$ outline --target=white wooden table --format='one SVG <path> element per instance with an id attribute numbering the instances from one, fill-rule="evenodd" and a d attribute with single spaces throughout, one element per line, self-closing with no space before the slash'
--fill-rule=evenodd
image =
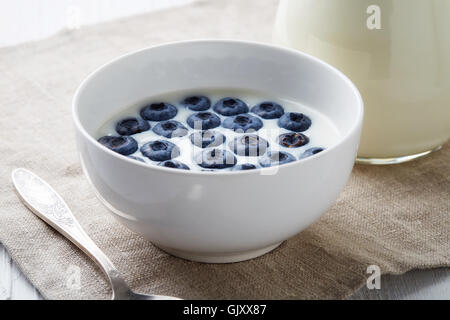
<path id="1" fill-rule="evenodd" d="M 3 246 L 0 243 L 0 300 L 10 299 L 19 300 L 31 300 L 42 299 L 41 295 L 38 292 L 29 282 L 23 275 L 21 271 L 18 269 L 17 265 L 13 262 Z"/>
<path id="2" fill-rule="evenodd" d="M 98 0 L 94 1 L 68 0 L 49 1 L 17 0 L 18 1 L 2 2 L 2 10 L 0 10 L 0 47 L 12 45 L 31 40 L 36 40 L 54 33 L 59 29 L 67 26 L 76 27 L 76 23 L 91 24 L 111 19 L 189 2 L 193 0 L 130 0 L 126 1 L 116 0 Z M 351 299 L 450 299 L 450 269 L 440 269 L 438 270 L 414 271 L 402 276 L 386 276 L 382 278 L 382 289 L 370 291 L 366 289 L 361 290 Z M 43 299 L 40 295 L 22 274 L 16 265 L 11 260 L 7 252 L 0 243 L 0 299 Z M 12 23 L 16 25 L 20 24 L 24 28 L 14 28 L 14 32 L 7 26 Z M 37 16 L 35 12 L 40 12 L 41 16 Z M 46 21 L 45 25 L 39 21 Z M 28 23 L 19 23 L 24 20 Z M 79 16 L 77 12 L 84 13 Z"/>

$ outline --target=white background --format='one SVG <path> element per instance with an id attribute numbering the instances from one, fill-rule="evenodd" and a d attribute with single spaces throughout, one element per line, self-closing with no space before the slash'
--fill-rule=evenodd
<path id="1" fill-rule="evenodd" d="M 0 47 L 9 46 L 32 40 L 37 40 L 49 36 L 66 27 L 76 27 L 78 20 L 81 25 L 92 24 L 126 16 L 143 13 L 168 7 L 187 3 L 193 0 L 0 0 Z"/>
<path id="2" fill-rule="evenodd" d="M 0 0 L 0 47 L 10 46 L 29 41 L 38 40 L 52 35 L 65 28 L 76 28 L 78 24 L 83 25 L 96 23 L 132 15 L 188 3 L 193 0 Z M 435 270 L 415 271 L 402 276 L 386 276 L 382 278 L 382 290 L 370 291 L 366 289 L 360 290 L 352 299 L 360 299 L 364 298 L 377 299 L 450 299 L 450 271 L 446 269 Z M 41 297 L 23 276 L 0 243 L 0 299 L 34 299 Z"/>

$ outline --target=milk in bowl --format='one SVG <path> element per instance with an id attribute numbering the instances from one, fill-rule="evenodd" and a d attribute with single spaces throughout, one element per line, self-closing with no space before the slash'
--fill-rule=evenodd
<path id="1" fill-rule="evenodd" d="M 251 90 L 223 89 L 198 89 L 194 91 L 184 91 L 149 97 L 137 103 L 127 106 L 120 112 L 104 123 L 98 131 L 97 138 L 100 143 L 108 148 L 133 160 L 146 164 L 175 169 L 198 171 L 244 171 L 277 166 L 304 159 L 315 155 L 334 145 L 342 136 L 330 119 L 319 112 L 291 99 L 277 97 Z"/>

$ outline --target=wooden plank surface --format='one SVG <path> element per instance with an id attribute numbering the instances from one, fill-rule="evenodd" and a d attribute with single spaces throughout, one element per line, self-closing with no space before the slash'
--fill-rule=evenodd
<path id="1" fill-rule="evenodd" d="M 42 299 L 42 297 L 35 288 L 34 288 L 12 260 L 4 247 L 0 243 L 0 300 L 37 300 Z"/>

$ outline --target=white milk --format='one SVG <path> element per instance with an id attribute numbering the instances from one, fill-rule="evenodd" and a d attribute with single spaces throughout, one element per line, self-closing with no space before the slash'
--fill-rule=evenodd
<path id="1" fill-rule="evenodd" d="M 298 49 L 322 59 L 337 67 L 353 80 L 362 94 L 365 104 L 365 117 L 363 131 L 358 156 L 365 158 L 392 158 L 422 153 L 433 149 L 445 143 L 450 137 L 450 0 L 281 0 L 274 36 L 275 42 Z"/>
<path id="2" fill-rule="evenodd" d="M 97 138 L 108 135 L 118 135 L 115 130 L 115 126 L 118 121 L 127 117 L 139 117 L 139 113 L 142 107 L 154 102 L 168 102 L 178 108 L 178 114 L 172 119 L 182 123 L 189 131 L 187 136 L 168 139 L 156 134 L 151 130 L 133 135 L 131 136 L 138 141 L 139 147 L 148 142 L 156 140 L 167 140 L 172 142 L 180 148 L 181 153 L 179 157 L 173 159 L 184 163 L 189 166 L 191 170 L 205 170 L 194 161 L 195 155 L 205 149 L 194 146 L 188 136 L 195 131 L 187 125 L 186 120 L 190 115 L 196 112 L 181 106 L 179 102 L 189 95 L 204 95 L 210 98 L 212 105 L 208 111 L 213 112 L 212 107 L 220 99 L 226 97 L 233 97 L 241 99 L 248 104 L 250 108 L 263 101 L 273 101 L 283 106 L 285 112 L 298 112 L 303 113 L 311 119 L 312 123 L 311 127 L 302 133 L 310 138 L 309 143 L 299 148 L 287 148 L 278 144 L 277 139 L 279 135 L 290 131 L 278 127 L 277 123 L 278 119 L 271 120 L 261 119 L 264 126 L 255 133 L 270 143 L 268 151 L 285 151 L 298 158 L 306 150 L 313 147 L 329 148 L 340 140 L 341 134 L 331 121 L 322 114 L 297 102 L 286 99 L 275 98 L 258 92 L 232 89 L 206 89 L 193 91 L 184 91 L 150 97 L 131 106 L 124 106 L 124 110 L 107 121 L 98 131 Z M 228 142 L 243 133 L 237 133 L 232 130 L 218 127 L 210 130 L 219 131 L 226 136 L 225 144 L 216 148 L 224 148 L 229 151 Z M 251 163 L 257 165 L 259 157 L 248 157 L 235 155 L 239 164 Z M 150 164 L 158 164 L 143 156 L 139 150 L 133 156 L 140 157 Z M 151 129 L 158 123 L 150 121 Z M 223 121 L 226 117 L 217 114 Z"/>

